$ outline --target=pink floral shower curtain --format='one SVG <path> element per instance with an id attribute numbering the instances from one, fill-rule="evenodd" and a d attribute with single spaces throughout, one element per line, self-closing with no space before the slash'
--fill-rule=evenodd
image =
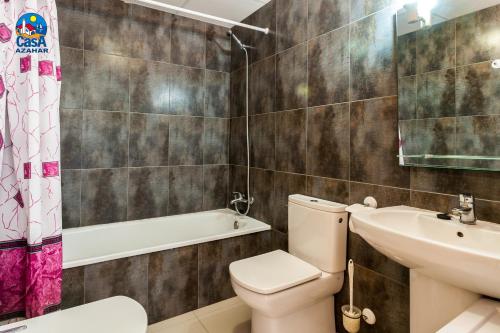
<path id="1" fill-rule="evenodd" d="M 19 316 L 34 317 L 48 312 L 60 303 L 62 262 L 60 160 L 59 103 L 61 78 L 57 18 L 55 0 L 0 0 L 0 317 Z"/>

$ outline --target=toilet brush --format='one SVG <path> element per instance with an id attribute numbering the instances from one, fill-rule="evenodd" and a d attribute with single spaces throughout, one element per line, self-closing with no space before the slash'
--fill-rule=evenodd
<path id="1" fill-rule="evenodd" d="M 349 293 L 350 301 L 349 305 L 345 305 L 341 308 L 343 315 L 343 325 L 346 330 L 350 333 L 356 333 L 359 331 L 360 327 L 361 310 L 353 305 L 353 292 L 354 270 L 354 264 L 352 258 L 348 264 L 349 286 Z"/>
<path id="2" fill-rule="evenodd" d="M 352 313 L 353 305 L 353 289 L 354 269 L 354 264 L 352 259 L 350 259 L 348 265 L 349 285 L 349 294 L 350 304 L 349 312 Z"/>

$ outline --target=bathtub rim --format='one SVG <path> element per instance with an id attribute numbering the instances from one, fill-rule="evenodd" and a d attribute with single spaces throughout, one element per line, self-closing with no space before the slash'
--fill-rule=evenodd
<path id="1" fill-rule="evenodd" d="M 239 216 L 239 218 L 248 218 L 256 221 L 261 224 L 251 229 L 241 229 L 234 231 L 182 241 L 168 243 L 155 246 L 147 247 L 109 254 L 105 255 L 67 261 L 63 261 L 63 269 L 75 268 L 104 262 L 114 260 L 168 250 L 225 239 L 272 230 L 271 225 L 251 217 L 245 217 Z M 236 214 L 233 210 L 226 208 L 221 209 L 182 214 L 171 215 L 160 217 L 150 218 L 138 220 L 127 221 L 73 228 L 63 230 L 63 252 L 64 250 L 64 234 L 73 234 L 83 232 L 87 230 L 96 230 L 122 227 L 124 225 L 132 225 L 151 222 L 157 220 L 179 216 L 185 216 L 211 212 L 216 212 Z"/>

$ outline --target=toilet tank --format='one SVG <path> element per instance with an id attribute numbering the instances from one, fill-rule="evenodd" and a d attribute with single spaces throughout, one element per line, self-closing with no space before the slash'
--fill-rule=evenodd
<path id="1" fill-rule="evenodd" d="M 343 272 L 346 267 L 346 255 L 348 220 L 348 214 L 345 210 L 348 206 L 341 204 L 332 202 L 302 195 L 290 195 L 288 203 L 288 222 L 289 252 L 293 255 L 315 266 L 322 271 L 330 273 Z"/>

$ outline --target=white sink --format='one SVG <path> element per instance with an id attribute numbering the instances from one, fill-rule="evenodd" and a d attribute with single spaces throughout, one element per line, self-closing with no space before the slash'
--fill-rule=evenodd
<path id="1" fill-rule="evenodd" d="M 353 213 L 350 222 L 351 231 L 357 233 L 376 249 L 387 256 L 405 266 L 429 277 L 472 292 L 493 297 L 500 298 L 500 225 L 479 221 L 476 225 L 470 226 L 462 224 L 458 221 L 447 221 L 438 219 L 435 212 L 428 211 L 405 206 L 400 206 Z"/>

